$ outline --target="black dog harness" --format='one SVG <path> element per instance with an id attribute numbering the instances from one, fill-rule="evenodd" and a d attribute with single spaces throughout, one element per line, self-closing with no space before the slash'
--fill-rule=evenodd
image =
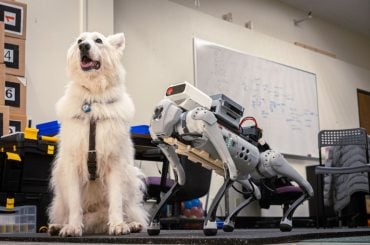
<path id="1" fill-rule="evenodd" d="M 96 121 L 92 119 L 93 120 L 90 120 L 89 142 L 89 146 L 87 163 L 88 167 L 89 177 L 90 180 L 94 180 L 98 177 L 97 174 L 97 161 L 96 146 L 95 141 L 96 143 Z"/>
<path id="2" fill-rule="evenodd" d="M 97 173 L 97 162 L 96 141 L 96 123 L 99 119 L 90 118 L 89 137 L 89 146 L 87 159 L 87 163 L 89 175 L 89 180 L 93 181 L 97 178 L 99 177 Z M 102 104 L 102 102 L 98 102 L 94 101 L 90 103 L 86 102 L 85 102 L 81 108 L 83 112 L 88 113 L 91 111 L 91 104 L 94 103 L 98 103 Z M 111 104 L 118 100 L 112 100 L 110 101 L 105 102 L 105 104 Z"/>
<path id="3" fill-rule="evenodd" d="M 97 174 L 97 164 L 96 143 L 96 120 L 92 118 L 90 119 L 89 136 L 89 146 L 88 150 L 87 163 L 89 175 L 89 180 L 95 181 L 94 180 L 98 177 Z M 89 113 L 91 110 L 91 104 L 87 102 L 83 104 L 82 109 L 85 113 Z"/>

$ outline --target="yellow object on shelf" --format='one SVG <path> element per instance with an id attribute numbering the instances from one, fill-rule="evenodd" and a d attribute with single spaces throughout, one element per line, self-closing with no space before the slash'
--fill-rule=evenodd
<path id="1" fill-rule="evenodd" d="M 6 209 L 13 209 L 14 207 L 15 199 L 13 198 L 7 198 L 6 201 Z"/>
<path id="2" fill-rule="evenodd" d="M 26 139 L 37 140 L 38 138 L 38 129 L 36 128 L 25 128 L 24 133 L 24 139 Z"/>
<path id="3" fill-rule="evenodd" d="M 58 138 L 57 137 L 45 136 L 41 136 L 41 140 L 47 141 L 50 142 L 58 142 Z"/>

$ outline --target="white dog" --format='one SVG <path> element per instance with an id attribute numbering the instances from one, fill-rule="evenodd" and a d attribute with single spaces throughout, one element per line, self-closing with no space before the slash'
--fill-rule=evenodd
<path id="1" fill-rule="evenodd" d="M 134 105 L 126 90 L 124 82 L 125 71 L 121 63 L 121 58 L 125 45 L 125 41 L 123 33 L 113 35 L 106 38 L 101 33 L 82 33 L 69 49 L 67 57 L 67 72 L 71 81 L 68 85 L 65 94 L 58 102 L 56 108 L 58 117 L 61 122 L 60 139 L 57 158 L 52 169 L 51 185 L 54 195 L 53 200 L 49 208 L 49 231 L 50 235 L 71 236 L 79 236 L 83 234 L 100 233 L 108 233 L 114 235 L 127 234 L 131 232 L 138 232 L 146 227 L 148 216 L 142 204 L 144 186 L 141 171 L 134 166 L 134 150 L 129 131 L 129 123 L 134 114 Z M 93 165 L 91 173 L 88 167 L 88 151 L 91 150 L 90 138 L 95 138 L 96 160 L 96 172 Z M 90 122 L 95 122 L 95 137 L 90 134 Z"/>

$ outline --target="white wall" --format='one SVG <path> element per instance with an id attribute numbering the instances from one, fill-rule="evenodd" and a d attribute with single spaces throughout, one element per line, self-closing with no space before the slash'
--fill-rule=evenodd
<path id="1" fill-rule="evenodd" d="M 113 15 L 114 1 L 112 0 L 86 0 L 87 10 L 86 14 L 87 16 L 86 31 L 97 31 L 107 36 L 113 34 L 114 30 L 114 13 Z"/>
<path id="2" fill-rule="evenodd" d="M 360 66 L 370 69 L 370 37 L 350 31 L 339 26 L 325 21 L 319 18 L 313 12 L 313 18 L 295 26 L 293 20 L 298 20 L 306 17 L 308 13 L 297 9 L 280 1 L 274 0 L 200 0 L 200 6 L 195 6 L 193 0 L 170 0 L 172 1 L 213 16 L 220 19 L 224 14 L 232 12 L 232 22 L 243 27 L 247 21 L 251 21 L 254 30 L 285 41 L 290 43 L 299 42 L 336 54 L 338 59 Z"/>
<path id="3" fill-rule="evenodd" d="M 66 53 L 69 47 L 82 30 L 97 31 L 107 34 L 113 34 L 113 0 L 47 0 L 21 0 L 19 1 L 27 3 L 27 25 L 26 48 L 26 62 L 27 96 L 27 116 L 33 120 L 33 125 L 43 122 L 54 120 L 56 119 L 55 109 L 54 105 L 64 92 L 64 88 L 68 81 L 65 70 L 66 62 Z M 81 18 L 84 14 L 85 19 Z M 80 23 L 83 19 L 84 23 Z"/>
<path id="4" fill-rule="evenodd" d="M 136 124 L 149 123 L 153 108 L 164 95 L 166 87 L 173 83 L 183 81 L 193 81 L 193 53 L 192 40 L 194 36 L 236 49 L 249 54 L 261 57 L 311 72 L 317 75 L 318 98 L 321 128 L 335 128 L 358 127 L 358 123 L 356 88 L 370 90 L 369 70 L 298 47 L 288 42 L 271 37 L 219 19 L 165 0 L 152 1 L 148 0 L 131 1 L 127 0 L 115 1 L 115 31 L 122 31 L 126 32 L 127 42 L 124 63 L 128 73 L 127 78 L 128 90 L 132 95 L 137 108 Z M 305 166 L 317 163 L 314 161 L 288 159 L 301 174 L 305 177 Z M 218 187 L 222 182 L 222 178 L 216 177 L 212 183 L 211 193 L 214 194 Z M 307 202 L 296 211 L 296 216 L 303 216 L 308 214 Z M 277 215 L 281 214 L 280 208 L 273 208 L 267 211 L 263 211 L 263 215 Z"/>
<path id="5" fill-rule="evenodd" d="M 55 119 L 54 106 L 55 102 L 62 94 L 65 84 L 67 80 L 65 74 L 65 64 L 66 51 L 73 39 L 79 32 L 78 5 L 78 1 L 72 0 L 61 1 L 55 0 L 46 1 L 42 0 L 22 1 L 28 4 L 27 12 L 26 62 L 27 95 L 27 115 L 36 123 Z"/>

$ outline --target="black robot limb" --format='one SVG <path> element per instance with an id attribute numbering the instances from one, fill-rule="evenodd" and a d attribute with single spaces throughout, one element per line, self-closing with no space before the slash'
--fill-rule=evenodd
<path id="1" fill-rule="evenodd" d="M 185 177 L 185 173 L 174 147 L 163 142 L 163 137 L 171 136 L 174 132 L 174 127 L 179 120 L 182 110 L 169 100 L 162 100 L 156 108 L 152 117 L 152 122 L 150 130 L 151 136 L 153 140 L 157 142 L 157 145 L 165 156 L 169 162 L 174 172 L 175 178 L 175 183 L 166 193 L 152 213 L 150 221 L 147 229 L 147 233 L 152 236 L 153 235 L 158 235 L 160 232 L 160 212 L 162 208 L 167 202 L 169 198 L 175 194 L 186 181 Z"/>
<path id="2" fill-rule="evenodd" d="M 217 229 L 216 216 L 217 208 L 221 200 L 225 193 L 228 189 L 233 183 L 235 181 L 232 181 L 227 175 L 223 184 L 219 189 L 216 195 L 213 200 L 206 217 L 204 221 L 203 229 L 203 233 L 207 236 L 215 236 L 217 233 Z"/>
<path id="3" fill-rule="evenodd" d="M 167 203 L 168 199 L 176 193 L 180 188 L 180 184 L 178 182 L 174 182 L 176 183 L 169 189 L 165 195 L 161 200 L 161 201 L 154 210 L 151 216 L 151 217 L 147 230 L 148 235 L 152 236 L 159 235 L 160 233 L 160 222 L 159 217 L 160 219 L 160 213 L 163 206 Z"/>
<path id="4" fill-rule="evenodd" d="M 298 206 L 308 199 L 314 195 L 313 189 L 309 182 L 300 175 L 288 162 L 281 153 L 273 150 L 267 150 L 261 154 L 261 161 L 258 167 L 258 172 L 262 174 L 264 177 L 268 178 L 276 176 L 283 176 L 289 179 L 295 181 L 299 185 L 303 192 L 301 196 L 295 201 L 291 204 L 287 210 L 285 210 L 282 218 L 280 222 L 280 231 L 292 231 L 292 217 L 294 212 Z"/>
<path id="5" fill-rule="evenodd" d="M 252 202 L 261 198 L 261 194 L 260 191 L 256 185 L 248 178 L 249 179 L 241 179 L 236 182 L 238 182 L 244 187 L 248 190 L 252 190 L 250 196 L 242 202 L 230 213 L 228 217 L 225 218 L 223 229 L 226 232 L 231 232 L 234 230 L 235 222 L 237 216 L 240 211 L 242 210 Z"/>

